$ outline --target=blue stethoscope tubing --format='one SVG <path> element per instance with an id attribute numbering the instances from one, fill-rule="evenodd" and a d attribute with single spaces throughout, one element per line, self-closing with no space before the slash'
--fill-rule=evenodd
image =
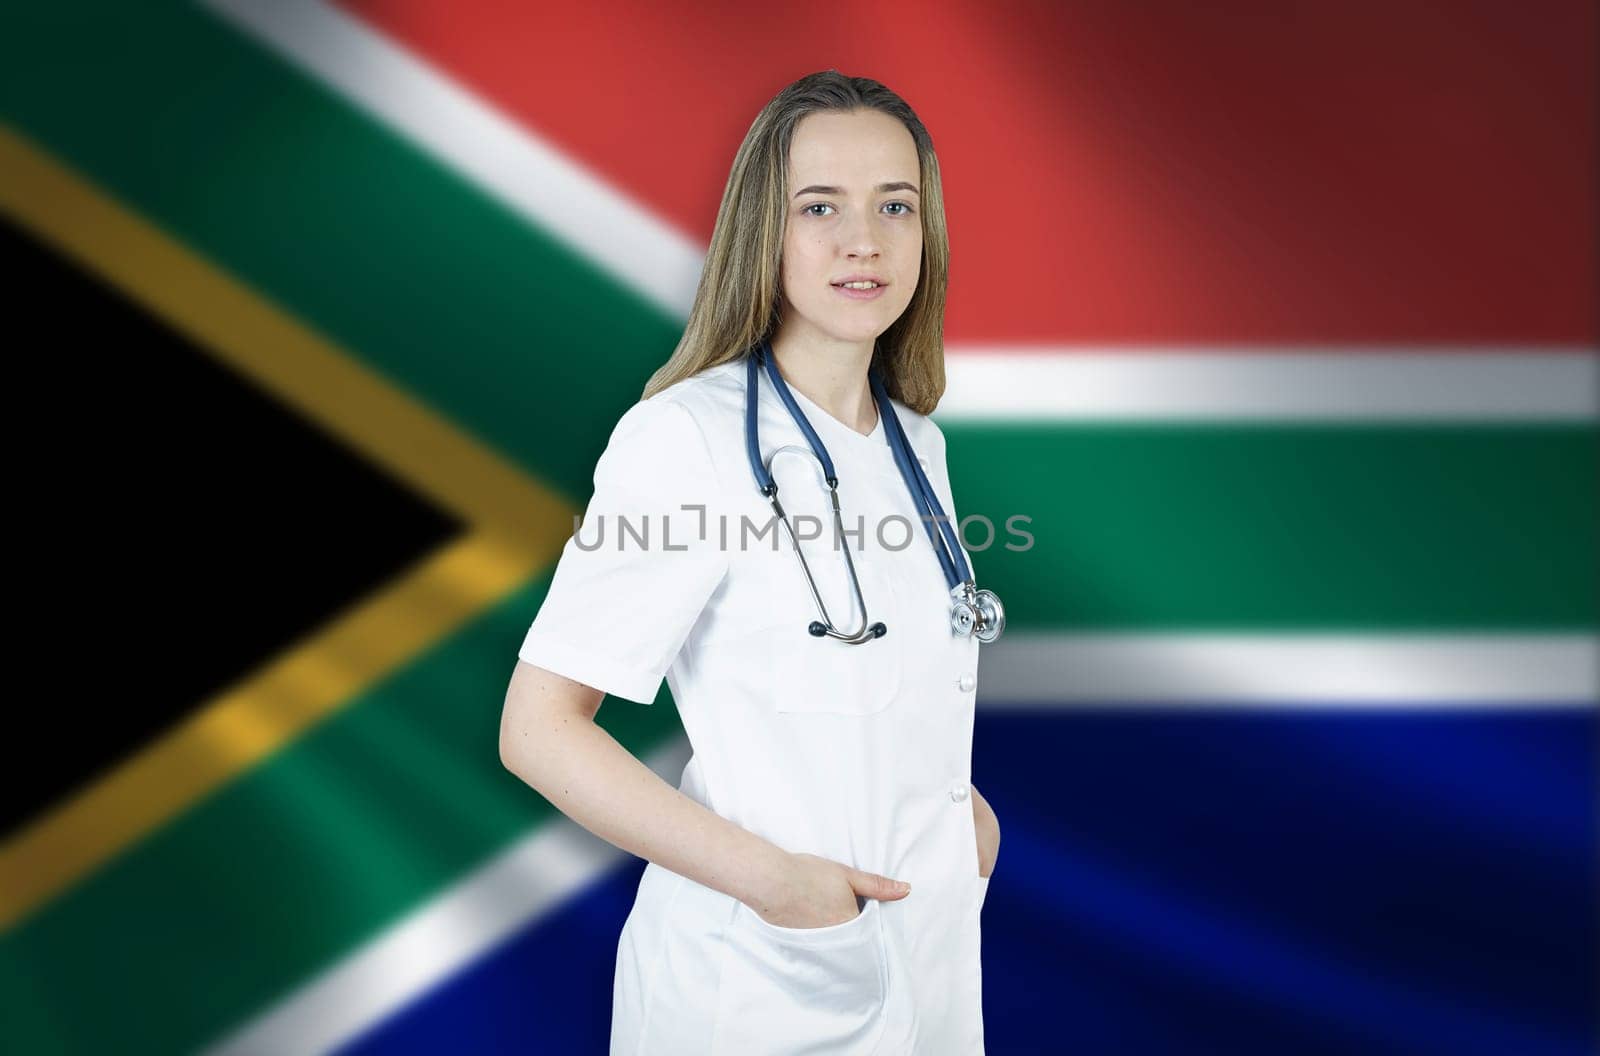
<path id="1" fill-rule="evenodd" d="M 991 590 L 975 590 L 970 569 L 956 531 L 914 453 L 879 375 L 869 368 L 869 384 L 884 427 L 885 436 L 897 466 L 924 523 L 953 600 L 950 617 L 953 632 L 962 636 L 973 635 L 986 644 L 998 638 L 1005 625 L 1004 608 Z M 814 620 L 808 629 L 815 636 L 829 635 L 855 644 L 881 636 L 887 630 L 881 622 L 866 627 L 865 607 L 847 545 L 844 554 L 863 614 L 863 627 L 854 632 L 840 632 L 834 629 L 777 496 L 778 486 L 760 455 L 757 419 L 759 374 L 762 367 L 820 463 L 829 489 L 836 523 L 841 517 L 837 489 L 838 479 L 831 457 L 779 373 L 767 339 L 747 355 L 746 449 L 758 489 L 768 498 L 791 535 L 814 598 L 826 622 Z"/>

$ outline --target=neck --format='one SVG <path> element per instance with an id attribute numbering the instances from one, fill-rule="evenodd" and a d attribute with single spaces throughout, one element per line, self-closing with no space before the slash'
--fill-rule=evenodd
<path id="1" fill-rule="evenodd" d="M 875 342 L 856 343 L 799 335 L 790 328 L 781 328 L 769 341 L 779 370 L 788 385 L 822 408 L 839 421 L 863 435 L 870 434 L 877 425 L 878 413 L 867 378 Z"/>

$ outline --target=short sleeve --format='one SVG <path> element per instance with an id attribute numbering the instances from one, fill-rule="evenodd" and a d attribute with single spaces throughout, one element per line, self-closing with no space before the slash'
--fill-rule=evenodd
<path id="1" fill-rule="evenodd" d="M 594 491 L 579 527 L 564 547 L 545 599 L 519 649 L 520 659 L 616 696 L 641 703 L 652 704 L 661 683 L 705 605 L 730 567 L 727 553 L 717 543 L 716 525 L 720 510 L 718 478 L 703 432 L 687 406 L 659 396 L 635 404 L 620 418 L 594 470 Z"/>

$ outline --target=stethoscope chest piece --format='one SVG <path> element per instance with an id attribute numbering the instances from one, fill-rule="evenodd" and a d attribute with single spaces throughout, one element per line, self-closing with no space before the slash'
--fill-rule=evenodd
<path id="1" fill-rule="evenodd" d="M 975 602 L 980 618 L 975 634 L 982 643 L 990 643 L 998 639 L 1005 627 L 1005 617 L 1004 608 L 998 596 L 988 589 L 980 589 L 975 592 Z"/>
<path id="2" fill-rule="evenodd" d="M 951 611 L 951 625 L 955 634 L 961 637 L 966 637 L 971 635 L 978 621 L 978 615 L 975 607 L 972 603 L 965 600 L 957 600 L 953 605 Z"/>
<path id="3" fill-rule="evenodd" d="M 985 644 L 995 641 L 1003 632 L 1005 624 L 1004 608 L 997 595 L 988 589 L 975 590 L 973 582 L 969 580 L 960 584 L 952 591 L 953 601 L 950 616 L 952 630 L 957 636 L 964 637 L 972 636 Z"/>

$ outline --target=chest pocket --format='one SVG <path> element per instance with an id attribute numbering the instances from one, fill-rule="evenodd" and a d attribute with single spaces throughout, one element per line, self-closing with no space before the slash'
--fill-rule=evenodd
<path id="1" fill-rule="evenodd" d="M 898 694 L 903 680 L 904 627 L 896 634 L 900 611 L 896 586 L 882 563 L 852 553 L 869 622 L 884 622 L 887 634 L 859 644 L 849 644 L 830 637 L 813 637 L 806 628 L 821 617 L 793 551 L 782 554 L 770 578 L 770 604 L 776 618 L 770 629 L 770 699 L 777 712 L 865 715 L 885 710 Z M 807 546 L 807 560 L 834 625 L 843 632 L 853 631 L 862 622 L 843 554 L 821 543 Z"/>
<path id="2" fill-rule="evenodd" d="M 806 629 L 819 615 L 795 556 L 789 553 L 787 573 L 774 583 L 773 608 L 782 615 L 771 630 L 771 701 L 778 712 L 825 712 L 840 715 L 870 715 L 888 708 L 901 687 L 905 634 L 895 634 L 900 609 L 893 580 L 882 571 L 882 564 L 855 560 L 869 622 L 883 622 L 888 629 L 883 637 L 852 645 L 831 637 L 814 637 Z M 842 553 L 824 549 L 805 554 L 835 627 L 848 633 L 862 623 Z M 842 594 L 826 587 L 837 579 L 845 584 Z"/>

